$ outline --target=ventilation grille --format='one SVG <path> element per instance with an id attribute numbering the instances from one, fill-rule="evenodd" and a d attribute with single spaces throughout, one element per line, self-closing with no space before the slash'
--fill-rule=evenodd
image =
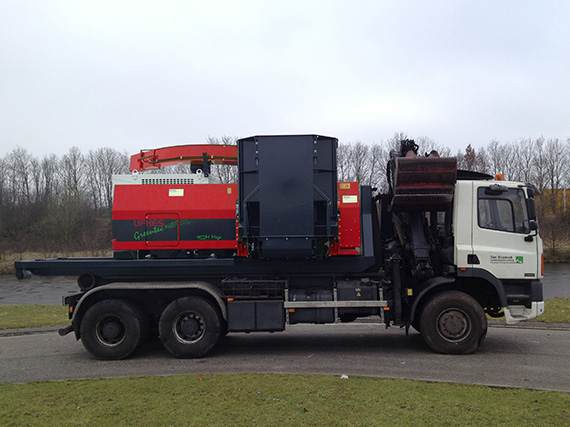
<path id="1" fill-rule="evenodd" d="M 142 178 L 141 182 L 143 186 L 144 185 L 175 185 L 190 184 L 194 184 L 194 178 L 159 178 L 161 177 L 153 178 L 148 178 Z"/>
<path id="2" fill-rule="evenodd" d="M 283 299 L 284 291 L 287 286 L 287 280 L 261 280 L 239 279 L 222 279 L 222 289 L 226 297 L 232 297 L 243 298 L 254 297 L 277 298 Z"/>

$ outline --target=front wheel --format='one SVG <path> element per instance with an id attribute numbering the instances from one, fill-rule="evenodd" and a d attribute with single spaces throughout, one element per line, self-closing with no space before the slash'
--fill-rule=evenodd
<path id="1" fill-rule="evenodd" d="M 204 356 L 213 348 L 224 333 L 223 322 L 219 310 L 206 300 L 198 297 L 184 297 L 174 301 L 167 306 L 160 317 L 159 326 L 159 337 L 164 346 L 170 353 L 179 358 L 196 358 Z"/>
<path id="2" fill-rule="evenodd" d="M 428 346 L 435 352 L 449 354 L 467 354 L 475 352 L 483 342 L 487 332 L 487 320 L 483 309 L 479 303 L 471 296 L 459 291 L 446 291 L 435 296 L 425 305 L 420 318 L 420 325 L 423 337 Z"/>

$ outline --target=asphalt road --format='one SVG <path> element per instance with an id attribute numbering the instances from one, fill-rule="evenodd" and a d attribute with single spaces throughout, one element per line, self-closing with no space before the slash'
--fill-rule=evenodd
<path id="1" fill-rule="evenodd" d="M 0 382 L 22 382 L 86 378 L 154 375 L 234 373 L 283 373 L 353 375 L 464 383 L 506 387 L 517 387 L 570 392 L 570 331 L 550 329 L 517 329 L 494 327 L 490 329 L 485 343 L 477 353 L 464 356 L 438 355 L 429 350 L 418 333 L 410 331 L 408 338 L 403 331 L 396 328 L 385 330 L 381 324 L 333 324 L 329 325 L 294 325 L 281 333 L 229 334 L 209 357 L 195 360 L 174 359 L 157 341 L 149 342 L 132 357 L 122 361 L 99 361 L 90 356 L 72 334 L 60 338 L 55 332 L 0 337 Z"/>

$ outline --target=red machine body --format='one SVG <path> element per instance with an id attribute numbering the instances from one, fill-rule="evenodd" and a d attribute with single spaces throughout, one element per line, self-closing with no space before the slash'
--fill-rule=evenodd
<path id="1" fill-rule="evenodd" d="M 338 242 L 332 246 L 330 253 L 333 255 L 357 255 L 361 254 L 361 231 L 360 198 L 360 186 L 358 182 L 338 182 L 338 207 L 340 211 L 339 223 Z"/>
<path id="2" fill-rule="evenodd" d="M 115 188 L 113 210 L 113 251 L 188 250 L 220 250 L 237 251 L 238 247 L 236 212 L 236 204 L 238 193 L 237 184 L 186 184 L 124 185 L 116 184 Z M 331 246 L 329 255 L 359 255 L 361 244 L 360 205 L 359 184 L 355 182 L 340 182 L 338 186 L 338 207 L 340 211 L 338 242 Z M 239 256 L 247 256 L 247 250 L 239 250 Z"/>
<path id="3" fill-rule="evenodd" d="M 239 241 L 236 205 L 238 198 L 238 184 L 195 183 L 193 176 L 172 178 L 167 175 L 145 175 L 144 179 L 136 176 L 133 180 L 126 179 L 117 181 L 114 188 L 113 219 L 113 248 L 116 254 L 125 251 L 163 253 L 167 256 L 172 256 L 172 250 L 190 253 L 201 250 L 203 255 L 209 252 L 231 256 L 248 256 L 248 251 Z M 237 165 L 237 148 L 233 146 L 201 145 L 186 145 L 143 151 L 131 157 L 131 171 L 150 170 L 177 164 L 203 165 L 203 170 L 209 170 L 209 164 Z M 360 187 L 358 182 L 339 182 L 338 187 L 338 208 L 340 212 L 338 239 L 330 245 L 329 255 L 361 255 Z"/>
<path id="4" fill-rule="evenodd" d="M 169 185 L 162 184 L 158 185 L 115 185 L 113 216 L 113 247 L 114 251 L 129 250 L 149 250 L 153 249 L 196 250 L 206 249 L 210 250 L 225 249 L 235 250 L 237 246 L 236 229 L 236 214 L 237 184 L 177 184 Z"/>

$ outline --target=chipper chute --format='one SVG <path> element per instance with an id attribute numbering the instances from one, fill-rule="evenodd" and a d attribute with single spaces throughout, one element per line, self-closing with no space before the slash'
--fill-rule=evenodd
<path id="1" fill-rule="evenodd" d="M 412 143 L 416 150 L 403 148 L 400 153 L 395 153 L 389 166 L 391 178 L 390 182 L 393 195 L 391 206 L 392 211 L 444 211 L 452 201 L 454 187 L 457 175 L 457 160 L 452 157 L 440 157 L 434 152 L 425 157 L 416 157 L 417 145 Z"/>
<path id="2" fill-rule="evenodd" d="M 404 254 L 408 254 L 412 269 L 412 277 L 421 280 L 426 280 L 434 276 L 433 264 L 430 253 L 434 242 L 434 237 L 424 212 L 446 211 L 453 199 L 453 193 L 457 176 L 457 162 L 455 158 L 441 158 L 435 150 L 423 157 L 417 157 L 418 146 L 412 140 L 406 140 L 401 142 L 401 150 L 392 152 L 392 159 L 388 165 L 388 181 L 390 185 L 391 201 L 389 208 L 392 213 L 392 221 Z"/>

